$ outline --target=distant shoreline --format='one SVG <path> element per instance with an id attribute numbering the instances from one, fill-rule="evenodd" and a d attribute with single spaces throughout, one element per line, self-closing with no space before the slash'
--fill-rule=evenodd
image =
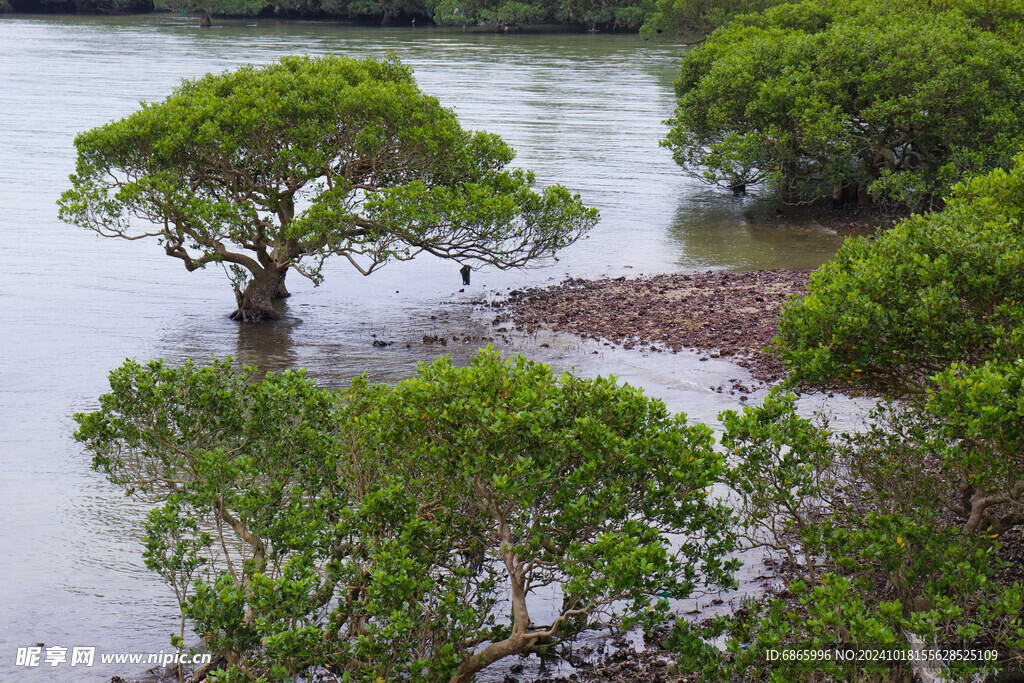
<path id="1" fill-rule="evenodd" d="M 480 34 L 569 34 L 602 33 L 612 35 L 637 35 L 637 29 L 602 29 L 593 31 L 580 24 L 527 24 L 506 30 L 499 26 L 485 25 L 464 26 L 435 24 L 430 18 L 419 15 L 400 15 L 383 25 L 379 17 L 349 17 L 341 15 L 308 14 L 304 15 L 296 13 L 292 15 L 264 12 L 254 15 L 210 14 L 214 25 L 218 22 L 257 21 L 322 24 L 371 29 L 420 28 L 438 29 Z M 127 17 L 183 17 L 180 13 L 168 10 L 138 9 L 115 13 L 76 11 L 72 2 L 42 4 L 39 0 L 9 1 L 5 10 L 4 0 L 0 0 L 0 19 L 7 17 L 66 17 L 70 16 L 110 18 Z M 186 16 L 198 29 L 200 16 L 190 14 Z"/>

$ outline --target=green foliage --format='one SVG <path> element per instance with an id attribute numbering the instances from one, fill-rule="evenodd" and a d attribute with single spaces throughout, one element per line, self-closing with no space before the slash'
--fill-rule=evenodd
<path id="1" fill-rule="evenodd" d="M 1024 234 L 1020 225 L 1024 209 L 1024 157 L 1008 173 L 999 170 L 957 186 L 943 211 L 909 218 L 872 241 L 864 238 L 849 239 L 833 260 L 812 275 L 807 297 L 790 302 L 780 317 L 778 347 L 796 379 L 817 385 L 832 382 L 851 382 L 894 393 L 923 391 L 929 377 L 955 362 L 976 363 L 980 358 L 1012 363 L 1022 352 L 1021 326 L 1024 322 L 1024 309 L 1017 302 L 1024 300 Z"/>
<path id="2" fill-rule="evenodd" d="M 364 16 L 380 18 L 382 24 L 388 24 L 395 16 L 429 16 L 430 10 L 430 5 L 422 0 L 323 0 L 321 7 L 330 14 L 339 14 L 347 16 Z"/>
<path id="3" fill-rule="evenodd" d="M 728 510 L 708 495 L 724 470 L 723 458 L 713 450 L 710 430 L 669 415 L 664 405 L 612 380 L 555 376 L 543 365 L 484 350 L 462 369 L 443 359 L 421 367 L 416 377 L 390 388 L 359 379 L 339 395 L 316 387 L 300 373 L 271 374 L 257 383 L 225 362 L 206 367 L 127 363 L 111 374 L 111 389 L 94 413 L 77 415 L 78 437 L 94 455 L 94 466 L 127 491 L 158 505 L 147 522 L 146 562 L 175 589 L 185 616 L 229 664 L 218 680 L 289 680 L 316 665 L 353 680 L 472 680 L 477 671 L 505 656 L 524 653 L 550 638 L 568 638 L 598 619 L 623 627 L 662 620 L 669 598 L 689 596 L 707 584 L 728 584 L 736 563 L 722 559 L 732 547 Z M 550 624 L 535 623 L 529 613 L 535 592 L 560 587 L 564 603 Z"/>
<path id="4" fill-rule="evenodd" d="M 424 0 L 282 0 L 271 3 L 266 0 L 210 0 L 200 3 L 184 0 L 74 0 L 75 11 L 82 13 L 118 14 L 156 10 L 184 14 L 197 17 L 210 16 L 248 17 L 272 15 L 289 18 L 340 18 L 360 20 L 376 20 L 382 25 L 397 23 L 408 25 L 411 19 L 433 20 L 437 25 L 473 26 L 496 31 L 518 30 L 531 24 L 556 24 L 604 30 L 637 31 L 654 13 L 657 0 L 441 0 L 435 3 Z M 40 5 L 66 4 L 67 0 L 30 0 Z M 0 12 L 6 5 L 6 0 L 0 0 Z"/>
<path id="5" fill-rule="evenodd" d="M 125 14 L 146 12 L 151 11 L 153 4 L 148 0 L 73 0 L 74 8 L 77 13 L 84 14 Z M 40 0 L 38 4 L 42 6 L 57 4 L 57 0 Z M 22 4 L 21 11 L 27 10 Z M 3 6 L 0 6 L 0 11 L 3 11 Z"/>
<path id="6" fill-rule="evenodd" d="M 923 451 L 934 454 L 945 484 L 956 493 L 950 506 L 963 516 L 969 529 L 999 534 L 1024 521 L 1024 463 L 1020 456 L 1021 430 L 1020 417 L 1021 357 L 1024 350 L 1024 310 L 1018 303 L 1024 296 L 1022 214 L 1024 210 L 1024 158 L 1009 172 L 997 170 L 957 186 L 943 211 L 907 219 L 872 242 L 862 238 L 848 241 L 833 260 L 812 276 L 808 297 L 791 302 L 781 315 L 777 345 L 795 380 L 819 386 L 837 383 L 912 398 L 918 410 L 909 420 Z"/>
<path id="7" fill-rule="evenodd" d="M 853 435 L 832 435 L 832 472 L 814 495 L 827 511 L 803 545 L 835 576 L 844 578 L 843 591 L 830 608 L 840 617 L 832 622 L 815 610 L 827 596 L 816 593 L 801 609 L 782 601 L 754 611 L 759 615 L 725 626 L 756 641 L 776 642 L 757 633 L 782 630 L 789 642 L 812 648 L 837 637 L 851 643 L 862 636 L 845 632 L 846 625 L 870 625 L 879 640 L 911 633 L 927 644 L 992 648 L 1007 662 L 1019 662 L 1024 650 L 1024 631 L 1019 624 L 1024 590 L 999 560 L 999 539 L 1024 522 L 1024 461 L 1021 457 L 1024 320 L 1021 316 L 1024 195 L 1024 159 L 1018 157 L 1011 171 L 996 170 L 956 186 L 941 212 L 913 216 L 873 240 L 849 239 L 835 259 L 812 276 L 807 297 L 790 301 L 781 316 L 776 348 L 791 368 L 791 381 L 822 387 L 839 384 L 900 398 L 876 407 L 865 430 Z M 736 649 L 731 657 L 716 659 L 692 629 L 679 629 L 692 666 L 737 666 L 757 655 Z M 950 661 L 950 674 L 962 680 L 986 668 L 983 663 Z M 778 417 L 759 439 L 775 449 L 777 433 L 794 418 Z M 796 457 L 818 473 L 821 461 L 812 451 Z M 795 453 L 802 450 L 801 442 L 788 435 Z M 772 523 L 770 507 L 761 518 Z"/>
<path id="8" fill-rule="evenodd" d="M 653 13 L 655 0 L 533 0 L 529 2 L 490 0 L 442 0 L 435 7 L 433 20 L 440 25 L 479 26 L 500 30 L 507 30 L 533 23 L 548 23 L 571 24 L 605 30 L 638 30 Z"/>
<path id="9" fill-rule="evenodd" d="M 801 580 L 791 582 L 782 596 L 748 603 L 736 613 L 697 627 L 680 618 L 664 645 L 677 653 L 677 666 L 682 671 L 702 673 L 702 680 L 862 680 L 873 676 L 885 681 L 911 675 L 909 653 L 915 647 L 910 636 L 921 646 L 997 652 L 1000 659 L 948 660 L 946 673 L 954 680 L 968 680 L 981 673 L 989 673 L 1020 659 L 1024 646 L 1024 632 L 1018 620 L 1024 605 L 1024 588 L 1019 584 L 1001 585 L 994 580 L 1002 566 L 994 550 L 947 528 L 913 522 L 906 518 L 868 516 L 843 520 L 852 528 L 835 528 L 822 549 L 837 564 L 837 571 L 823 574 L 813 586 Z M 885 650 L 888 658 L 840 660 L 833 653 L 861 647 Z M 877 572 L 879 559 L 905 567 L 910 578 L 897 571 Z M 725 638 L 724 651 L 710 644 L 709 640 Z M 914 598 L 902 600 L 897 596 L 919 590 Z M 856 569 L 839 568 L 844 564 Z"/>
<path id="10" fill-rule="evenodd" d="M 761 12 L 771 7 L 788 2 L 790 0 L 657 0 L 656 10 L 641 29 L 641 35 L 646 38 L 677 39 L 708 35 L 738 15 Z"/>
<path id="11" fill-rule="evenodd" d="M 371 19 L 387 25 L 400 21 L 407 26 L 410 19 L 424 19 L 445 26 L 471 26 L 498 31 L 518 30 L 532 24 L 556 24 L 604 30 L 636 31 L 654 15 L 657 0 L 441 0 L 435 3 L 424 0 L 287 0 L 271 3 L 266 0 L 209 0 L 200 4 L 186 0 L 140 0 L 75 0 L 76 11 L 84 13 L 108 13 L 117 14 L 154 9 L 200 17 L 204 15 L 243 17 L 272 14 L 290 18 L 328 18 Z M 41 3 L 51 3 L 59 0 L 36 0 Z"/>
<path id="12" fill-rule="evenodd" d="M 383 61 L 337 57 L 287 57 L 267 67 L 248 67 L 183 83 L 165 102 L 146 104 L 132 116 L 81 134 L 75 139 L 79 157 L 71 188 L 60 199 L 60 217 L 109 237 L 157 239 L 168 255 L 181 259 L 189 271 L 214 263 L 226 263 L 248 271 L 251 277 L 242 296 L 241 319 L 274 317 L 269 301 L 284 294 L 284 277 L 291 268 L 319 284 L 323 259 L 342 254 L 365 275 L 391 261 L 409 259 L 422 252 L 467 263 L 484 263 L 500 268 L 520 267 L 550 255 L 575 241 L 597 221 L 597 211 L 584 207 L 578 196 L 557 185 L 534 193 L 532 173 L 503 170 L 515 154 L 498 136 L 464 131 L 453 113 L 417 88 L 410 70 L 393 57 Z"/>
<path id="13" fill-rule="evenodd" d="M 1004 662 L 1018 660 L 1024 652 L 1024 633 L 1019 618 L 1024 605 L 1024 586 L 998 579 L 1007 564 L 998 557 L 998 542 L 947 523 L 943 501 L 923 478 L 942 477 L 942 468 L 921 460 L 927 450 L 919 440 L 929 434 L 906 408 L 883 408 L 866 434 L 838 435 L 797 415 L 793 397 L 775 392 L 760 407 L 722 414 L 726 429 L 722 443 L 739 446 L 739 458 L 726 478 L 739 496 L 738 519 L 747 547 L 767 547 L 785 561 L 777 577 L 788 577 L 789 590 L 697 627 L 679 619 L 666 645 L 676 651 L 678 665 L 685 671 L 700 672 L 704 680 L 862 680 L 873 675 L 889 681 L 911 673 L 904 654 L 919 646 L 997 650 Z M 859 647 L 880 648 L 896 654 L 891 659 L 842 661 L 819 653 Z M 962 680 L 997 667 L 994 661 L 951 661 L 950 674 Z M 724 652 L 709 642 L 725 637 Z"/>
<path id="14" fill-rule="evenodd" d="M 440 25 L 481 26 L 497 29 L 517 28 L 525 24 L 543 22 L 551 16 L 554 6 L 545 2 L 527 2 L 491 0 L 442 0 L 436 6 L 433 17 L 434 21 Z"/>
<path id="15" fill-rule="evenodd" d="M 1012 153 L 1024 144 L 1024 119 L 1016 102 L 1024 82 L 1024 59 L 1018 49 L 1021 24 L 1008 18 L 1024 11 L 1019 2 L 980 3 L 862 0 L 846 3 L 808 0 L 738 17 L 686 55 L 676 89 L 680 99 L 665 142 L 682 168 L 709 182 L 734 187 L 766 181 L 785 202 L 798 203 L 822 198 L 897 201 L 913 207 L 928 207 L 940 200 L 954 183 L 972 174 L 1010 165 Z"/>
<path id="16" fill-rule="evenodd" d="M 255 16 L 270 5 L 266 0 L 210 0 L 202 3 L 186 0 L 153 0 L 153 9 L 180 13 L 191 12 L 200 15 L 204 13 L 233 16 Z"/>
<path id="17" fill-rule="evenodd" d="M 834 458 L 827 428 L 797 415 L 795 408 L 796 396 L 774 390 L 759 407 L 744 409 L 742 413 L 727 411 L 720 416 L 725 430 L 721 443 L 735 458 L 725 479 L 737 497 L 734 504 L 741 536 L 747 548 L 765 548 L 786 558 L 791 568 L 800 567 L 813 583 L 817 573 L 817 562 L 813 556 L 813 548 L 821 520 L 831 512 L 829 503 L 824 497 L 831 479 L 836 476 Z"/>
<path id="18" fill-rule="evenodd" d="M 0 0 L 0 15 L 12 12 L 29 14 L 46 13 L 67 13 L 72 12 L 80 14 L 97 15 L 114 15 L 151 12 L 153 8 L 152 0 L 17 0 L 13 2 L 6 0 Z"/>

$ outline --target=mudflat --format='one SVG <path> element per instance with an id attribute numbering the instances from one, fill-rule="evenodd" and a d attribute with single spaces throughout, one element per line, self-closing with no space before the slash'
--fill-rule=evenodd
<path id="1" fill-rule="evenodd" d="M 692 274 L 667 274 L 633 278 L 589 279 L 568 278 L 556 286 L 511 291 L 506 299 L 492 304 L 499 312 L 495 325 L 511 324 L 528 329 L 543 327 L 609 342 L 627 349 L 644 348 L 657 352 L 677 352 L 689 348 L 702 352 L 702 359 L 725 357 L 748 369 L 755 378 L 769 383 L 784 376 L 785 366 L 766 349 L 776 332 L 778 311 L 790 297 L 804 295 L 811 270 L 780 270 L 737 272 L 711 271 Z"/>

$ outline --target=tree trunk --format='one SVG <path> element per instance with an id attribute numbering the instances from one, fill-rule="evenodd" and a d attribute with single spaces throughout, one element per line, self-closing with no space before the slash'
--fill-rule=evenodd
<path id="1" fill-rule="evenodd" d="M 449 683 L 472 683 L 476 674 L 490 664 L 512 654 L 524 654 L 527 646 L 534 640 L 526 635 L 531 623 L 526 600 L 526 576 L 519 569 L 521 558 L 511 549 L 512 545 L 510 530 L 503 516 L 499 515 L 499 533 L 503 546 L 503 561 L 507 569 L 511 591 L 513 622 L 511 635 L 504 640 L 490 643 L 486 648 L 463 661 L 456 674 L 449 679 Z"/>
<path id="2" fill-rule="evenodd" d="M 512 654 L 522 654 L 528 641 L 523 635 L 515 634 L 508 639 L 490 644 L 481 652 L 470 657 L 461 664 L 459 670 L 449 679 L 449 683 L 471 683 L 475 678 L 477 673 L 492 663 Z"/>
<path id="3" fill-rule="evenodd" d="M 860 206 L 869 206 L 872 202 L 868 190 L 869 182 L 864 180 L 857 182 L 857 201 Z"/>
<path id="4" fill-rule="evenodd" d="M 285 278 L 284 274 L 272 269 L 255 273 L 253 277 L 248 283 L 244 291 L 240 292 L 236 289 L 236 297 L 238 301 L 238 307 L 229 317 L 234 320 L 246 323 L 263 321 L 267 319 L 276 320 L 281 316 L 273 309 L 272 300 L 289 296 L 284 282 Z"/>
<path id="5" fill-rule="evenodd" d="M 275 299 L 281 299 L 291 297 L 290 292 L 287 290 L 285 280 L 288 271 L 287 269 L 279 274 L 278 286 L 274 296 Z"/>

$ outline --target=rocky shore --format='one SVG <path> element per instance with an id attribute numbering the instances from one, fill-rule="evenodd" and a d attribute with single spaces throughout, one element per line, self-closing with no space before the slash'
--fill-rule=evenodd
<path id="1" fill-rule="evenodd" d="M 778 312 L 789 296 L 805 294 L 810 270 L 761 270 L 735 273 L 710 271 L 694 274 L 670 274 L 628 279 L 624 277 L 600 280 L 570 278 L 553 287 L 511 291 L 506 299 L 490 304 L 500 312 L 494 322 L 499 333 L 508 331 L 509 326 L 528 331 L 543 327 L 605 341 L 627 349 L 644 348 L 656 352 L 677 352 L 688 347 L 702 352 L 701 359 L 726 357 L 749 370 L 754 378 L 767 382 L 783 377 L 784 365 L 765 350 L 775 333 Z"/>

